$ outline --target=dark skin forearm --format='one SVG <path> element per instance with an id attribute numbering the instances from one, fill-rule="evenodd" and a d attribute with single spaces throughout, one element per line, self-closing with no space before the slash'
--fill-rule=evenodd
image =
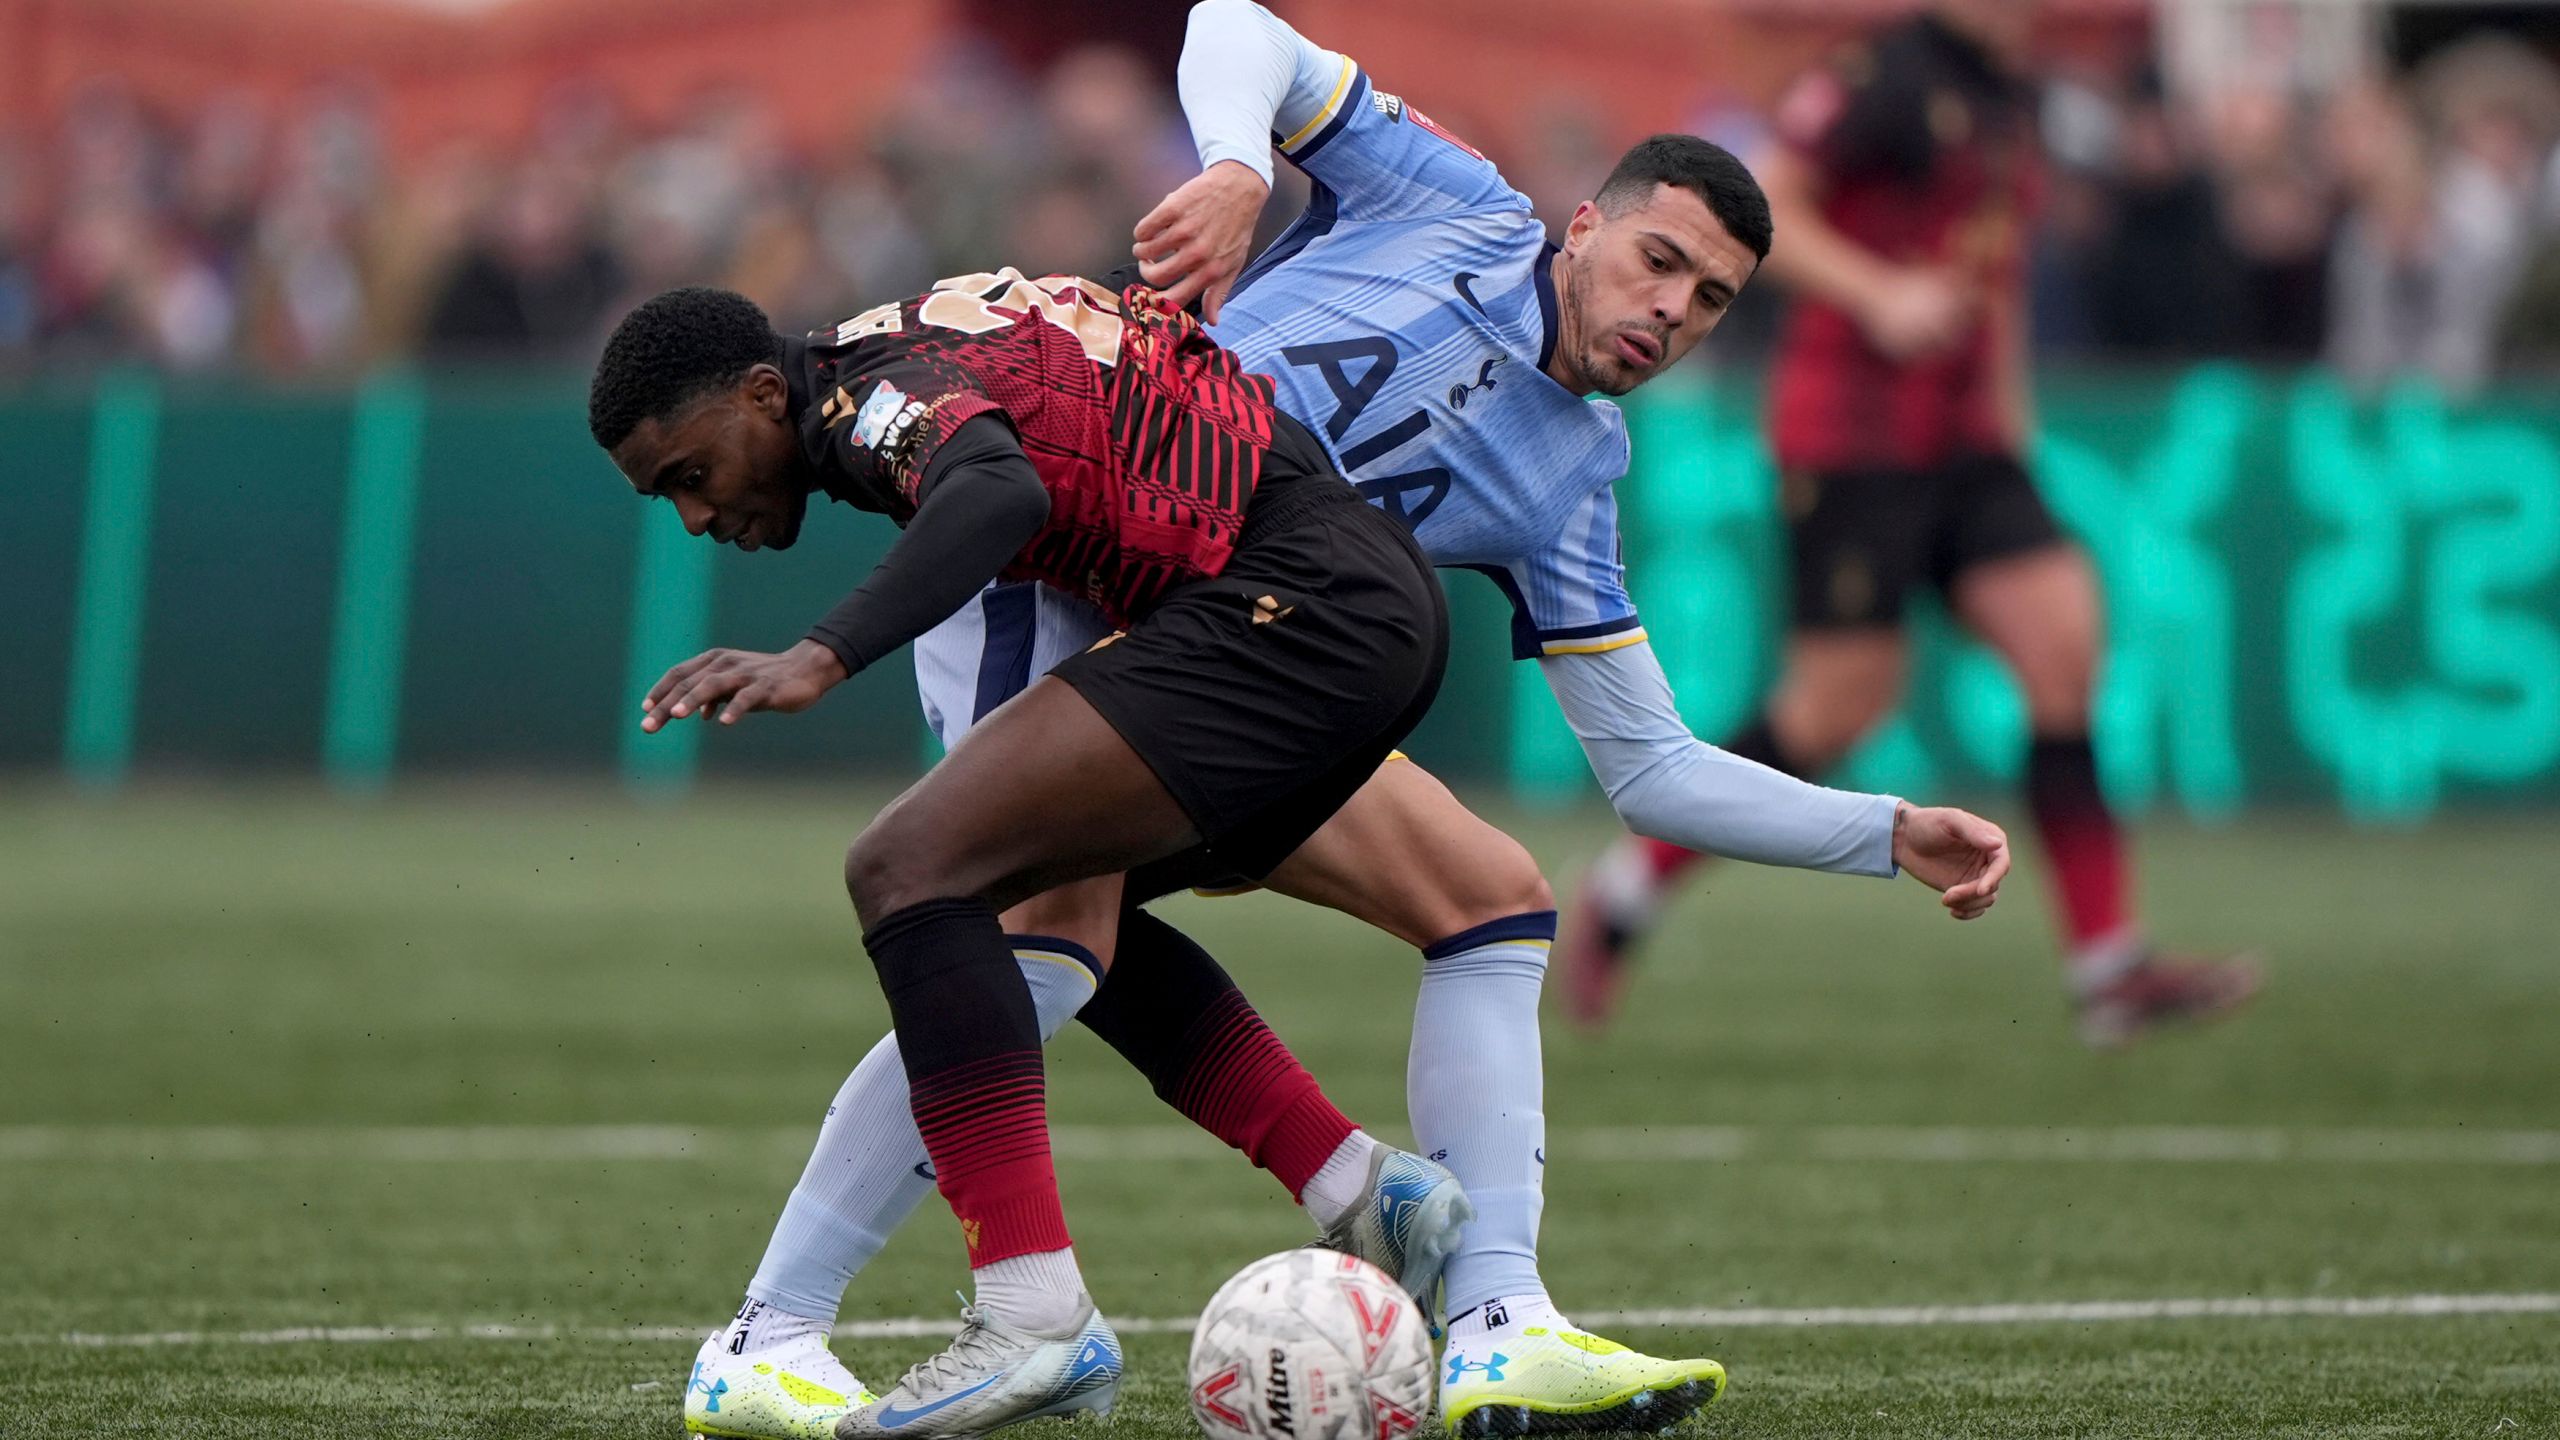
<path id="1" fill-rule="evenodd" d="M 644 698 L 642 730 L 654 733 L 667 722 L 698 714 L 727 725 L 758 709 L 791 713 L 808 708 L 839 682 L 908 643 L 964 605 L 998 574 L 1047 521 L 1048 493 L 1004 421 L 988 415 L 971 421 L 942 446 L 924 476 L 919 511 L 868 578 L 798 643 L 782 653 L 709 650 L 667 671 Z"/>

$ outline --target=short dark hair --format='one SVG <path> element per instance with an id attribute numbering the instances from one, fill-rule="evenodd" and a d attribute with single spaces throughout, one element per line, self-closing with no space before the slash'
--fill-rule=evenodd
<path id="1" fill-rule="evenodd" d="M 621 320 L 606 344 L 591 382 L 588 419 L 593 438 L 608 451 L 619 444 L 645 419 L 670 417 L 703 394 L 738 384 L 754 364 L 779 362 L 783 347 L 767 316 L 752 300 L 734 292 L 705 286 L 670 289 L 642 303 Z"/>
<path id="2" fill-rule="evenodd" d="M 1757 181 L 1737 157 L 1718 144 L 1692 135 L 1664 133 L 1648 137 L 1626 152 L 1595 195 L 1595 203 L 1611 217 L 1651 198 L 1656 184 L 1670 184 L 1696 194 L 1737 241 L 1751 249 L 1757 259 L 1766 260 L 1774 229 L 1767 197 Z"/>

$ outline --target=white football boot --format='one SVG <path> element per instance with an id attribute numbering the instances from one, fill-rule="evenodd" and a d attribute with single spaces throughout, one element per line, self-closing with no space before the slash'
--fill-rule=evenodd
<path id="1" fill-rule="evenodd" d="M 684 1429 L 690 1434 L 740 1440 L 831 1440 L 836 1422 L 855 1407 L 876 1399 L 816 1334 L 735 1355 L 728 1348 L 734 1330 L 725 1327 L 705 1341 L 695 1359 L 684 1397 Z"/>
<path id="2" fill-rule="evenodd" d="M 849 1411 L 834 1426 L 837 1440 L 871 1440 L 875 1437 L 912 1436 L 949 1440 L 978 1436 L 1021 1421 L 1087 1412 L 1107 1413 L 1116 1401 L 1124 1364 L 1119 1340 L 1088 1300 L 1081 1317 L 1054 1334 L 1008 1328 L 971 1305 L 962 1306 L 964 1328 L 948 1349 L 910 1369 L 892 1389 L 875 1402 Z"/>

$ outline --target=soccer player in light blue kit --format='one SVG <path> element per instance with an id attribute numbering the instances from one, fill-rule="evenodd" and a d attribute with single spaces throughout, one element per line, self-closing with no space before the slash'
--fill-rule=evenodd
<path id="1" fill-rule="evenodd" d="M 1179 78 L 1204 170 L 1138 225 L 1143 277 L 1178 300 L 1200 299 L 1219 339 L 1277 382 L 1279 403 L 1321 436 L 1359 488 L 1408 523 L 1434 562 L 1484 572 L 1513 602 L 1515 654 L 1538 660 L 1616 809 L 1634 830 L 1742 859 L 1882 877 L 1909 869 L 1963 919 L 1989 908 L 2008 863 L 2005 836 L 1977 816 L 1807 785 L 1702 744 L 1684 726 L 1623 585 L 1611 485 L 1628 467 L 1629 443 L 1617 407 L 1588 393 L 1623 394 L 1669 366 L 1715 326 L 1768 245 L 1766 202 L 1731 155 L 1687 136 L 1646 141 L 1574 217 L 1561 250 L 1491 163 L 1360 72 L 1247 0 L 1208 0 L 1194 9 Z M 1267 884 L 1359 916 L 1424 950 L 1407 1092 L 1419 1147 L 1454 1171 L 1478 1210 L 1446 1272 L 1442 1418 L 1465 1435 L 1662 1428 L 1721 1392 L 1720 1365 L 1649 1357 L 1573 1327 L 1549 1298 L 1535 1258 L 1545 1149 L 1537 1003 L 1554 922 L 1552 895 L 1528 855 L 1412 763 L 1391 763 Z M 846 1283 L 927 1192 L 893 1035 L 847 1079 L 736 1320 L 703 1346 L 694 1389 L 722 1386 L 728 1409 L 708 1418 L 688 1394 L 689 1427 L 746 1436 L 822 1434 L 828 1395 L 863 1394 L 823 1345 Z M 1045 670 L 1108 635 L 1101 614 L 1051 588 L 999 585 L 915 646 L 927 715 L 947 744 Z M 1005 916 L 1046 1033 L 1074 1014 L 1115 945 L 1119 882 L 1101 880 L 1045 896 Z M 1248 268 L 1242 260 L 1269 186 L 1272 142 L 1316 183 L 1308 212 Z M 966 1393 L 1004 1364 L 992 1356 L 904 1383 L 902 1414 Z M 970 1434 L 1029 1414 L 956 1404 Z M 1356 1178 L 1377 1147 L 1356 1133 L 1335 1160 Z M 1321 1225 L 1334 1224 L 1312 1183 L 1304 1200 Z"/>

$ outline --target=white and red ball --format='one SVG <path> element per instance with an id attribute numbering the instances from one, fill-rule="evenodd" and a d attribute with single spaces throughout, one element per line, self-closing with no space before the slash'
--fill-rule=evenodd
<path id="1" fill-rule="evenodd" d="M 1435 1367 L 1425 1324 L 1411 1298 L 1383 1270 L 1355 1257 L 1320 1249 L 1297 1249 L 1260 1259 L 1240 1271 L 1213 1295 L 1194 1332 L 1188 1368 L 1193 1415 L 1212 1440 L 1399 1440 L 1424 1428 L 1429 1413 Z"/>

